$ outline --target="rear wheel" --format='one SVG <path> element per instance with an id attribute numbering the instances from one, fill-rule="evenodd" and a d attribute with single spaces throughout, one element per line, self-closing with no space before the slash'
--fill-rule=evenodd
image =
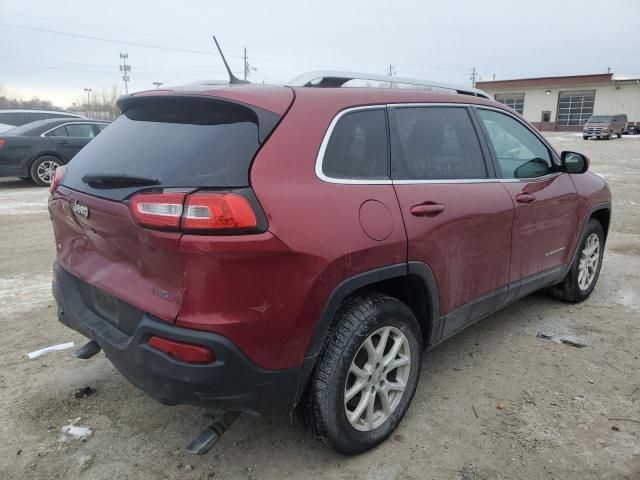
<path id="1" fill-rule="evenodd" d="M 622 132 L 616 134 L 617 138 L 621 138 L 622 136 Z"/>
<path id="2" fill-rule="evenodd" d="M 408 408 L 415 392 L 421 368 L 422 338 L 419 325 L 411 310 L 403 303 L 394 298 L 376 293 L 367 293 L 348 299 L 337 312 L 326 342 L 304 396 L 299 412 L 305 428 L 317 438 L 342 453 L 355 454 L 363 452 L 382 442 L 395 430 Z"/>
<path id="3" fill-rule="evenodd" d="M 42 156 L 34 161 L 30 168 L 30 177 L 38 186 L 49 186 L 53 180 L 57 168 L 63 164 L 58 158 L 51 156 Z"/>
<path id="4" fill-rule="evenodd" d="M 580 302 L 589 297 L 595 287 L 600 272 L 604 248 L 604 233 L 601 225 L 596 219 L 590 219 L 580 244 L 579 249 L 573 264 L 564 280 L 560 283 L 551 288 L 550 292 L 555 297 L 568 302 Z"/>

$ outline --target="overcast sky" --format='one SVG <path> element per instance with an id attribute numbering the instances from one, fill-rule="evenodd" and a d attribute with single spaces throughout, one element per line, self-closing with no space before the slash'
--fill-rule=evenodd
<path id="1" fill-rule="evenodd" d="M 247 46 L 250 64 L 258 69 L 249 78 L 254 82 L 283 83 L 302 72 L 320 69 L 338 69 L 382 73 L 393 63 L 398 75 L 469 84 L 470 69 L 475 66 L 483 79 L 537 76 L 605 73 L 610 66 L 615 74 L 640 74 L 640 64 L 637 47 L 640 18 L 640 0 L 631 0 L 607 9 L 605 0 L 536 0 L 376 1 L 372 0 L 276 1 L 246 1 L 184 0 L 177 2 L 138 0 L 71 1 L 65 0 L 0 0 L 0 88 L 28 99 L 36 94 L 66 108 L 86 87 L 98 90 L 116 85 L 124 89 L 118 66 L 120 52 L 127 52 L 132 66 L 130 92 L 152 88 L 155 80 L 171 86 L 204 79 L 227 78 L 210 38 L 216 33 L 236 75 L 242 74 L 242 47 Z"/>

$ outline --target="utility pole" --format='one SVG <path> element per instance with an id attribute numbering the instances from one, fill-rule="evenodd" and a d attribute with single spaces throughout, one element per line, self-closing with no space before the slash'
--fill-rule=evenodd
<path id="1" fill-rule="evenodd" d="M 250 75 L 252 71 L 253 72 L 257 71 L 257 68 L 250 65 L 247 54 L 247 49 L 248 48 L 244 47 L 243 60 L 244 65 L 243 72 L 243 80 L 244 78 L 245 82 Z"/>
<path id="2" fill-rule="evenodd" d="M 395 76 L 396 72 L 395 67 L 391 64 L 389 64 L 387 71 L 388 76 L 393 77 L 391 76 Z M 389 82 L 389 88 L 395 88 L 395 83 L 393 82 Z"/>
<path id="3" fill-rule="evenodd" d="M 84 88 L 84 91 L 87 92 L 87 116 L 89 116 L 89 112 L 91 111 L 90 98 L 90 92 L 93 90 L 90 88 Z"/>
<path id="4" fill-rule="evenodd" d="M 156 82 L 152 82 L 155 87 L 158 88 L 163 85 L 163 82 L 154 81 Z"/>
<path id="5" fill-rule="evenodd" d="M 247 57 L 247 51 L 246 47 L 244 47 L 243 64 L 244 80 L 247 80 L 248 70 L 249 67 Z"/>
<path id="6" fill-rule="evenodd" d="M 476 79 L 478 75 L 478 73 L 476 67 L 474 66 L 471 71 L 471 75 L 470 78 L 472 82 L 472 86 L 475 88 L 476 83 Z"/>
<path id="7" fill-rule="evenodd" d="M 131 71 L 131 66 L 127 64 L 128 53 L 120 53 L 120 58 L 122 61 L 122 65 L 120 65 L 120 71 L 124 73 L 122 78 L 124 82 L 125 90 L 125 94 L 128 94 L 128 83 L 130 80 L 129 72 Z"/>

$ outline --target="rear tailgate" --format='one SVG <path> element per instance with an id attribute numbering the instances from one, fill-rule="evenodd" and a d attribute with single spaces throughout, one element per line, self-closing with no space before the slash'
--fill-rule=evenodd
<path id="1" fill-rule="evenodd" d="M 133 220 L 128 205 L 119 202 L 102 199 L 60 186 L 50 200 L 49 209 L 52 217 L 58 260 L 63 268 L 85 282 L 125 302 L 166 321 L 174 322 L 182 302 L 184 278 L 184 260 L 179 254 L 180 233 L 150 230 L 137 226 Z M 88 218 L 78 212 L 88 211 Z M 76 204 L 87 209 L 78 208 L 74 209 Z"/>
<path id="2" fill-rule="evenodd" d="M 132 307 L 169 322 L 175 322 L 185 297 L 185 278 L 190 275 L 188 255 L 180 250 L 181 232 L 179 228 L 149 228 L 138 225 L 131 211 L 131 197 L 141 193 L 173 192 L 190 193 L 203 189 L 209 191 L 244 189 L 249 186 L 249 171 L 252 159 L 280 118 L 279 114 L 233 100 L 181 94 L 165 94 L 126 98 L 121 104 L 124 113 L 78 154 L 68 166 L 61 184 L 50 198 L 49 204 L 60 265 L 84 284 L 87 308 L 100 309 L 97 313 L 117 324 L 124 324 L 122 316 Z M 293 93 L 286 96 L 280 95 L 285 110 L 293 99 Z M 152 182 L 126 184 L 131 179 L 152 178 Z M 106 181 L 91 180 L 105 177 Z"/>

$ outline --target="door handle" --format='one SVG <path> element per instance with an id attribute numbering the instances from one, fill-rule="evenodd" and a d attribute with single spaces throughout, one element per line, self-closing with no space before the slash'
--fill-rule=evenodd
<path id="1" fill-rule="evenodd" d="M 412 215 L 421 217 L 419 216 L 433 217 L 438 215 L 445 210 L 445 205 L 428 202 L 429 203 L 418 204 L 411 207 L 410 211 Z"/>
<path id="2" fill-rule="evenodd" d="M 535 195 L 528 193 L 519 193 L 521 194 L 517 194 L 515 198 L 517 202 L 527 204 L 532 203 L 535 199 Z"/>
<path id="3" fill-rule="evenodd" d="M 61 145 L 65 145 L 69 144 L 69 142 L 65 140 L 61 140 L 57 142 L 57 143 Z"/>

